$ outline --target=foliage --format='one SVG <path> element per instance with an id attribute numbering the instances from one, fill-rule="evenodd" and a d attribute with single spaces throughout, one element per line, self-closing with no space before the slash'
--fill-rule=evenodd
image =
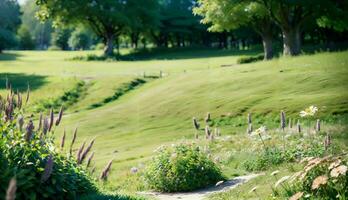
<path id="1" fill-rule="evenodd" d="M 21 25 L 18 31 L 18 34 L 17 34 L 19 38 L 19 45 L 20 49 L 29 50 L 31 50 L 35 48 L 35 44 L 34 42 L 31 34 L 27 27 L 23 25 Z"/>
<path id="2" fill-rule="evenodd" d="M 1 0 L 0 3 L 0 53 L 6 48 L 10 48 L 15 46 L 16 45 L 16 41 L 15 34 L 17 29 L 20 24 L 20 13 L 19 6 L 17 1 L 7 0 Z"/>
<path id="3" fill-rule="evenodd" d="M 208 186 L 224 179 L 218 167 L 214 162 L 210 160 L 206 154 L 197 146 L 193 144 L 181 144 L 171 147 L 159 147 L 157 154 L 150 163 L 146 171 L 145 177 L 148 185 L 155 190 L 168 192 L 189 191 Z"/>
<path id="4" fill-rule="evenodd" d="M 53 33 L 52 22 L 49 20 L 44 22 L 40 22 L 36 17 L 36 13 L 39 9 L 35 2 L 35 0 L 26 0 L 24 4 L 22 5 L 21 6 L 22 16 L 21 14 L 22 26 L 23 26 L 27 27 L 30 32 L 31 35 L 36 49 L 47 49 L 50 45 L 52 31 Z"/>
<path id="5" fill-rule="evenodd" d="M 83 81 L 79 81 L 72 89 L 67 91 L 61 96 L 57 98 L 43 99 L 35 104 L 34 109 L 37 112 L 41 112 L 53 108 L 56 112 L 61 108 L 59 107 L 63 106 L 66 108 L 78 102 L 79 98 L 81 98 L 81 96 L 83 96 L 86 91 L 87 87 L 86 83 Z"/>
<path id="6" fill-rule="evenodd" d="M 239 64 L 243 64 L 255 62 L 260 61 L 264 59 L 264 55 L 255 55 L 257 56 L 254 56 L 242 57 L 237 60 L 238 65 Z"/>
<path id="7" fill-rule="evenodd" d="M 288 182 L 283 185 L 284 187 L 279 188 L 274 191 L 276 197 L 277 196 L 289 197 L 297 194 L 301 194 L 301 196 L 311 199 L 338 199 L 342 200 L 347 199 L 348 195 L 348 177 L 347 168 L 348 164 L 346 155 L 337 157 L 327 156 L 323 158 L 307 157 L 301 161 L 306 164 L 304 168 L 300 171 L 294 174 Z"/>
<path id="8" fill-rule="evenodd" d="M 71 30 L 67 28 L 56 28 L 52 34 L 51 43 L 51 44 L 58 47 L 62 50 L 67 50 L 69 49 L 69 45 L 68 42 L 71 34 Z"/>
<path id="9" fill-rule="evenodd" d="M 272 166 L 276 166 L 285 162 L 294 162 L 305 157 L 314 156 L 323 156 L 327 152 L 333 151 L 333 147 L 328 148 L 330 149 L 325 150 L 325 146 L 323 144 L 324 138 L 317 134 L 315 139 L 311 138 L 299 138 L 292 136 L 293 139 L 289 138 L 286 144 L 275 146 L 266 147 L 264 150 L 256 154 L 257 157 L 249 159 L 242 163 L 242 165 L 246 170 L 251 171 L 257 171 L 264 170 Z"/>
<path id="10" fill-rule="evenodd" d="M 56 199 L 75 199 L 79 196 L 84 194 L 96 192 L 96 187 L 91 179 L 82 167 L 78 166 L 75 160 L 67 157 L 61 153 L 55 146 L 53 142 L 53 136 L 52 132 L 43 132 L 45 128 L 37 129 L 33 126 L 31 119 L 27 119 L 27 123 L 18 118 L 23 115 L 19 101 L 13 101 L 13 96 L 6 101 L 1 100 L 5 107 L 1 107 L 0 114 L 0 167 L 1 171 L 0 178 L 0 194 L 1 200 L 5 195 L 9 180 L 14 177 L 17 181 L 17 186 L 16 199 L 52 199 L 53 196 Z M 49 123 L 54 123 L 54 120 Z"/>
<path id="11" fill-rule="evenodd" d="M 114 42 L 122 32 L 132 24 L 140 20 L 155 20 L 157 17 L 152 15 L 156 9 L 157 1 L 155 0 L 136 0 L 116 1 L 112 0 L 96 1 L 91 1 L 86 4 L 86 0 L 74 0 L 70 1 L 60 0 L 59 1 L 53 0 L 37 0 L 36 2 L 40 7 L 40 11 L 38 15 L 41 19 L 47 19 L 52 16 L 58 24 L 61 23 L 65 24 L 70 23 L 81 23 L 90 27 L 96 35 L 100 37 L 107 48 L 105 48 L 105 55 L 109 56 L 113 54 L 113 44 Z"/>
<path id="12" fill-rule="evenodd" d="M 91 35 L 91 33 L 85 29 L 81 28 L 77 28 L 72 32 L 68 42 L 70 47 L 75 50 L 84 50 L 89 49 L 90 46 L 92 41 L 91 41 L 92 39 L 90 35 Z"/>

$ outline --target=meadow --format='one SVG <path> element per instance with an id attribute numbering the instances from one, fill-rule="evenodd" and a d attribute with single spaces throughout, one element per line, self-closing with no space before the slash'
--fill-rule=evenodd
<path id="1" fill-rule="evenodd" d="M 283 57 L 247 64 L 237 64 L 238 58 L 250 55 L 257 55 L 259 51 L 203 50 L 170 51 L 133 61 L 75 61 L 73 57 L 102 53 L 97 51 L 66 52 L 60 51 L 7 51 L 4 55 L 0 55 L 0 94 L 5 94 L 5 83 L 7 78 L 15 90 L 26 91 L 29 83 L 31 90 L 31 99 L 26 108 L 37 119 L 40 111 L 47 115 L 48 108 L 52 107 L 58 111 L 62 104 L 65 109 L 62 125 L 55 130 L 55 139 L 59 142 L 65 128 L 67 135 L 67 142 L 71 140 L 74 129 L 78 128 L 77 146 L 96 137 L 94 148 L 95 156 L 93 163 L 96 167 L 96 177 L 110 160 L 114 158 L 111 175 L 104 186 L 109 190 L 133 195 L 138 191 L 147 189 L 142 182 L 141 172 L 137 174 L 130 173 L 131 167 L 141 168 L 147 164 L 158 146 L 194 140 L 195 131 L 192 125 L 192 117 L 196 117 L 203 127 L 205 115 L 209 112 L 212 119 L 211 126 L 220 128 L 222 137 L 207 145 L 205 140 L 201 139 L 195 142 L 210 146 L 213 155 L 220 158 L 223 172 L 227 178 L 252 173 L 241 166 L 244 161 L 255 157 L 255 152 L 247 149 L 256 146 L 246 133 L 248 113 L 252 113 L 254 128 L 264 125 L 273 130 L 279 128 L 279 114 L 282 109 L 288 117 L 295 121 L 300 119 L 299 112 L 310 105 L 315 105 L 319 109 L 317 117 L 323 121 L 323 130 L 332 133 L 334 144 L 342 151 L 347 150 L 348 142 L 347 130 L 348 112 L 348 52 L 325 52 L 294 57 Z M 229 192 L 212 196 L 212 199 L 239 199 L 259 198 L 252 193 L 247 192 L 254 186 L 269 182 L 272 177 L 261 176 Z M 255 171 L 266 174 L 278 169 L 285 175 L 299 168 L 300 164 L 290 164 L 286 163 Z M 259 194 L 265 198 L 272 192 L 270 187 L 263 185 Z"/>

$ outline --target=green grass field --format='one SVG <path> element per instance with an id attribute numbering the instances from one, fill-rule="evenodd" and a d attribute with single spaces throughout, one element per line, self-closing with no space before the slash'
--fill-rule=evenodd
<path id="1" fill-rule="evenodd" d="M 211 113 L 214 124 L 220 127 L 223 135 L 230 135 L 234 137 L 245 134 L 247 113 L 252 112 L 258 125 L 265 124 L 270 127 L 276 127 L 280 110 L 284 110 L 289 116 L 297 120 L 299 111 L 310 105 L 317 105 L 320 111 L 319 117 L 324 118 L 328 124 L 342 124 L 346 122 L 348 110 L 348 51 L 333 53 L 322 53 L 289 58 L 279 58 L 271 61 L 240 65 L 236 64 L 237 59 L 244 55 L 257 54 L 258 52 L 242 52 L 215 50 L 194 50 L 196 51 L 178 53 L 172 52 L 150 59 L 135 61 L 101 62 L 69 61 L 70 58 L 97 52 L 38 52 L 28 51 L 8 52 L 4 55 L 0 55 L 0 94 L 5 93 L 5 81 L 7 76 L 13 87 L 24 92 L 29 82 L 32 92 L 28 109 L 35 106 L 37 102 L 60 98 L 65 92 L 71 90 L 78 81 L 83 81 L 87 84 L 84 93 L 79 97 L 77 102 L 67 108 L 62 125 L 67 131 L 69 141 L 75 128 L 78 127 L 78 144 L 96 137 L 96 142 L 93 148 L 96 154 L 95 159 L 98 174 L 111 158 L 114 162 L 108 188 L 131 193 L 142 188 L 141 184 L 133 183 L 140 178 L 130 174 L 130 168 L 146 162 L 158 146 L 193 138 L 192 117 L 197 117 L 201 123 L 207 112 Z M 136 78 L 144 78 L 142 74 L 158 76 L 162 70 L 163 78 L 147 79 L 145 84 L 131 89 L 117 99 L 94 108 L 92 105 L 114 95 L 115 91 Z M 231 167 L 223 170 L 230 177 L 247 172 Z M 58 142 L 63 131 L 61 127 L 55 133 Z M 225 146 L 224 150 L 234 150 L 239 142 L 235 145 Z M 229 194 L 214 197 L 228 199 Z M 346 137 L 342 143 L 347 144 Z M 261 183 L 258 178 L 255 183 Z M 237 161 L 243 160 L 242 156 Z"/>

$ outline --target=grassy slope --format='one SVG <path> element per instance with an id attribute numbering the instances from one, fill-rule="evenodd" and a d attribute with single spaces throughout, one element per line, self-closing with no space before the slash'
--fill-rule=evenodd
<path id="1" fill-rule="evenodd" d="M 226 68 L 220 68 L 220 65 L 234 64 L 238 57 L 222 51 L 220 57 L 195 58 L 199 53 L 183 56 L 178 60 L 155 60 L 128 62 L 80 62 L 64 61 L 64 59 L 82 53 L 78 52 L 67 53 L 57 52 L 17 52 L 19 59 L 11 61 L 0 61 L 0 74 L 4 72 L 32 74 L 71 78 L 75 76 L 82 79 L 91 78 L 96 82 L 96 88 L 92 89 L 88 96 L 74 108 L 83 108 L 94 101 L 95 96 L 108 96 L 121 82 L 131 79 L 145 71 L 149 73 L 157 73 L 161 70 L 170 75 L 162 79 L 152 81 L 122 97 L 118 100 L 96 109 L 84 111 L 66 116 L 62 124 L 71 133 L 75 126 L 79 126 L 79 144 L 85 139 L 90 139 L 97 136 L 97 141 L 94 148 L 96 152 L 96 164 L 98 172 L 106 164 L 109 159 L 116 158 L 111 176 L 114 185 L 118 185 L 125 179 L 131 166 L 136 165 L 148 158 L 156 147 L 164 143 L 169 143 L 185 137 L 190 139 L 193 134 L 191 120 L 192 116 L 196 116 L 202 119 L 206 112 L 211 112 L 214 120 L 225 114 L 233 117 L 226 118 L 231 125 L 222 126 L 222 134 L 232 134 L 242 129 L 233 120 L 239 121 L 248 112 L 263 114 L 273 118 L 283 109 L 289 114 L 296 115 L 298 111 L 309 105 L 318 105 L 323 114 L 340 113 L 348 113 L 348 95 L 347 91 L 348 71 L 348 52 L 334 53 L 328 53 L 290 58 L 282 58 L 271 61 L 245 65 L 236 65 Z M 44 91 L 44 86 L 37 89 L 38 93 Z M 220 55 L 213 51 L 214 56 Z M 112 87 L 107 83 L 114 83 Z M 61 129 L 56 134 L 60 135 Z M 123 81 L 111 81 L 121 79 Z M 46 84 L 53 84 L 53 81 Z"/>

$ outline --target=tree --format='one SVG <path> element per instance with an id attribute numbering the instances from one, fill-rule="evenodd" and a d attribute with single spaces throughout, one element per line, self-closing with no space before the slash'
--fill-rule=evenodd
<path id="1" fill-rule="evenodd" d="M 263 4 L 253 2 L 237 0 L 198 0 L 199 5 L 193 9 L 194 13 L 200 15 L 204 17 L 201 22 L 205 24 L 211 24 L 209 30 L 212 31 L 220 31 L 218 32 L 233 30 L 246 26 L 254 28 L 252 29 L 261 36 L 263 42 L 264 52 L 264 59 L 271 59 L 273 56 L 272 41 L 274 29 L 274 26 L 268 13 L 268 11 Z"/>
<path id="2" fill-rule="evenodd" d="M 16 41 L 15 34 L 17 30 L 17 29 L 21 22 L 20 19 L 20 9 L 17 1 L 13 0 L 0 0 L 0 54 L 6 48 L 12 47 L 16 45 Z"/>
<path id="3" fill-rule="evenodd" d="M 71 35 L 71 30 L 67 28 L 57 28 L 52 34 L 52 45 L 56 46 L 63 50 L 68 50 L 69 48 L 68 42 Z"/>
<path id="4" fill-rule="evenodd" d="M 91 46 L 91 41 L 92 39 L 90 35 L 92 34 L 87 30 L 86 30 L 83 28 L 78 28 L 72 32 L 68 42 L 70 47 L 75 50 L 80 49 L 84 50 L 89 48 L 90 44 Z"/>
<path id="5" fill-rule="evenodd" d="M 301 50 L 301 36 L 303 28 L 307 23 L 315 21 L 322 17 L 335 15 L 335 13 L 342 17 L 346 20 L 347 6 L 347 1 L 329 0 L 257 0 L 259 3 L 264 5 L 267 9 L 273 21 L 281 28 L 283 37 L 283 55 L 296 55 L 300 54 Z M 340 14 L 336 12 L 339 11 L 342 10 Z M 338 22 L 334 22 L 335 24 Z"/>
<path id="6" fill-rule="evenodd" d="M 43 22 L 39 20 L 35 17 L 36 14 L 39 9 L 35 2 L 35 0 L 27 0 L 25 4 L 21 6 L 22 16 L 21 15 L 22 24 L 30 30 L 30 33 L 35 43 L 36 48 L 41 49 L 47 49 L 50 44 L 51 40 L 51 35 L 53 31 L 52 24 L 51 20 L 46 20 L 48 21 Z"/>
<path id="7" fill-rule="evenodd" d="M 40 7 L 39 17 L 42 19 L 46 19 L 52 16 L 57 22 L 64 23 L 81 23 L 90 27 L 97 36 L 101 37 L 103 42 L 105 45 L 104 54 L 110 57 L 113 53 L 114 43 L 122 32 L 126 29 L 129 24 L 130 18 L 129 12 L 134 8 L 131 6 L 136 4 L 141 5 L 144 9 L 149 10 L 153 9 L 152 6 L 158 1 L 154 0 L 68 0 L 70 1 L 62 0 L 35 0 Z M 138 13 L 132 13 L 136 15 Z"/>
<path id="8" fill-rule="evenodd" d="M 27 50 L 31 50 L 35 48 L 35 44 L 31 34 L 26 26 L 22 24 L 18 30 L 18 35 L 17 33 L 19 40 L 19 47 L 22 49 Z"/>

